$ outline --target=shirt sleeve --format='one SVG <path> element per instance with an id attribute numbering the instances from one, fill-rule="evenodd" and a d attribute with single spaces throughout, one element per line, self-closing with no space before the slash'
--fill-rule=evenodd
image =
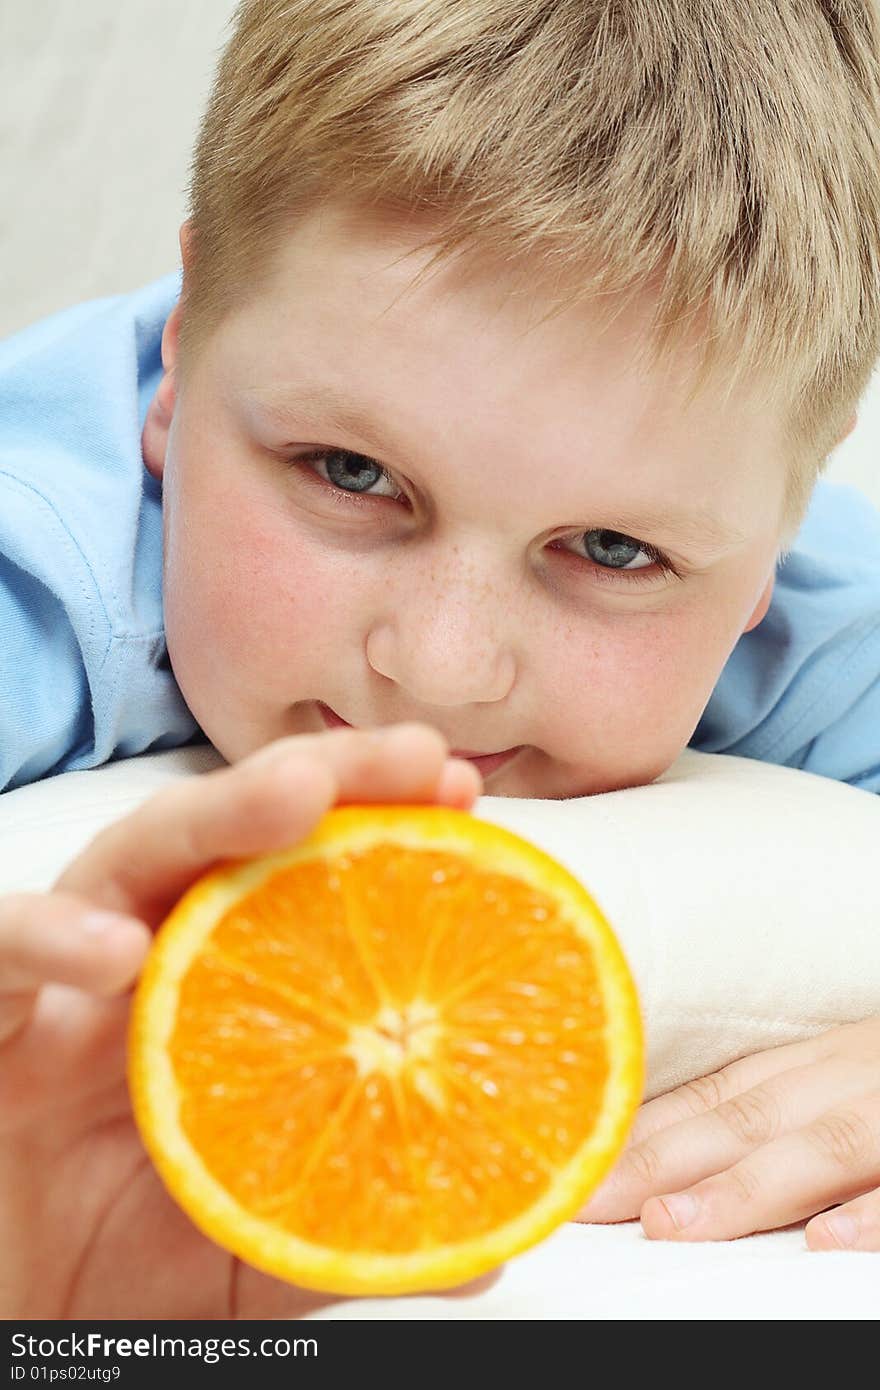
<path id="1" fill-rule="evenodd" d="M 700 751 L 728 753 L 797 768 L 880 793 L 880 513 L 859 489 L 822 480 L 817 484 L 806 519 L 789 552 L 779 559 L 771 605 L 761 624 L 740 637 L 723 670 L 689 745 Z"/>
<path id="2" fill-rule="evenodd" d="M 875 794 L 880 793 L 880 619 L 878 624 L 855 652 L 847 678 L 854 691 L 850 705 L 800 749 L 800 766 L 805 770 L 828 776 Z"/>
<path id="3" fill-rule="evenodd" d="M 178 272 L 131 292 L 71 307 L 0 342 L 0 791 L 14 789 L 42 778 L 204 738 L 176 685 L 165 642 L 162 588 L 162 512 L 160 484 L 145 471 L 140 430 L 161 374 L 161 334 L 179 290 Z"/>
<path id="4" fill-rule="evenodd" d="M 0 791 L 10 790 L 54 773 L 72 757 L 94 745 L 95 728 L 82 644 L 106 643 L 109 636 L 99 603 L 92 607 L 88 634 L 79 633 L 63 594 L 69 584 L 94 598 L 94 585 L 81 552 L 45 498 L 0 468 Z"/>

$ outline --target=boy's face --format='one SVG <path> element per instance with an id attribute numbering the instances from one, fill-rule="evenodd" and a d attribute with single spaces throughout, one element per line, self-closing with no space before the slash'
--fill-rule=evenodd
<path id="1" fill-rule="evenodd" d="M 162 339 L 167 376 L 143 430 L 146 465 L 163 480 L 165 629 L 174 674 L 196 719 L 227 761 L 236 761 L 272 739 L 325 728 L 320 703 L 357 728 L 415 719 L 439 728 L 453 749 L 488 754 L 522 745 L 518 755 L 485 777 L 487 795 L 562 799 L 650 782 L 686 747 L 733 645 L 764 616 L 771 597 L 784 483 L 780 422 L 739 394 L 724 406 L 707 394 L 685 412 L 676 378 L 636 372 L 631 347 L 647 324 L 648 301 L 637 302 L 600 335 L 588 306 L 574 306 L 538 325 L 548 306 L 539 282 L 511 297 L 503 268 L 468 277 L 450 265 L 408 294 L 409 281 L 431 252 L 399 258 L 425 237 L 425 228 L 358 219 L 341 207 L 314 213 L 288 238 L 269 289 L 230 315 L 200 353 L 185 384 L 176 385 L 177 308 Z M 680 574 L 665 573 L 646 546 L 659 549 Z M 349 406 L 369 423 L 343 418 Z"/>

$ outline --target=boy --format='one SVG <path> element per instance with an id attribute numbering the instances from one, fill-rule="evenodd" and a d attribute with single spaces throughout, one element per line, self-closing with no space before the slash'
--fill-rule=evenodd
<path id="1" fill-rule="evenodd" d="M 247 1270 L 225 1304 L 230 1267 L 166 1202 L 131 1128 L 120 1063 L 127 989 L 143 958 L 148 930 L 211 859 L 289 844 L 337 799 L 440 799 L 468 807 L 483 785 L 494 795 L 569 798 L 652 781 L 689 745 L 787 763 L 879 791 L 880 519 L 852 490 L 814 483 L 829 452 L 847 431 L 880 349 L 880 28 L 873 4 L 569 3 L 395 5 L 261 2 L 241 5 L 196 147 L 191 216 L 181 230 L 182 276 L 39 323 L 0 349 L 4 682 L 3 787 L 206 736 L 234 767 L 173 788 L 100 836 L 47 894 L 0 899 L 9 1178 L 26 1197 L 4 1212 L 10 1308 L 33 1315 L 207 1315 L 203 1310 L 288 1311 L 293 1295 Z M 861 1248 L 880 1248 L 880 1022 L 872 1020 L 745 1061 L 646 1107 L 613 1182 L 587 1209 L 592 1220 L 638 1216 L 651 1236 L 718 1239 L 800 1219 L 843 1201 Z M 849 1162 L 834 1167 L 842 1099 L 860 1139 Z M 66 1174 L 79 1163 L 89 1172 L 85 1214 L 69 1211 Z M 61 1060 L 52 1082 L 34 1083 L 28 1063 L 51 1048 Z M 94 906 L 121 911 L 124 922 L 96 937 L 87 930 Z M 824 1216 L 807 1227 L 813 1247 L 844 1242 Z M 748 1134 L 741 1116 L 764 1103 L 777 1118 Z M 700 1216 L 679 1225 L 670 1192 Z M 378 740 L 366 730 L 416 721 Z M 825 1163 L 809 1161 L 825 1133 Z"/>

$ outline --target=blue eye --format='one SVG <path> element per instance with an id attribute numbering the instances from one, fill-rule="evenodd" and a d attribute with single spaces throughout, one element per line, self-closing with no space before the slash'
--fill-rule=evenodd
<path id="1" fill-rule="evenodd" d="M 625 579 L 646 582 L 648 575 L 642 576 L 643 571 L 651 572 L 656 569 L 676 576 L 677 572 L 665 555 L 656 547 L 619 532 L 605 528 L 595 528 L 580 534 L 587 554 L 587 558 L 601 570 L 619 574 Z M 641 552 L 651 563 L 631 569 L 626 568 Z"/>
<path id="2" fill-rule="evenodd" d="M 584 548 L 588 561 L 606 584 L 618 584 L 622 581 L 628 584 L 652 584 L 656 579 L 656 571 L 681 577 L 673 563 L 655 546 L 619 531 L 613 531 L 606 527 L 595 527 L 588 531 L 581 531 L 576 539 Z M 646 562 L 633 567 L 633 562 L 639 555 L 646 556 Z"/>
<path id="3" fill-rule="evenodd" d="M 357 453 L 343 449 L 314 451 L 300 456 L 294 462 L 323 463 L 327 476 L 327 481 L 342 492 L 355 496 L 360 495 L 377 496 L 388 495 L 369 491 L 383 478 L 393 487 L 396 494 L 401 495 L 392 482 L 390 476 L 384 468 L 372 459 Z"/>
<path id="4" fill-rule="evenodd" d="M 605 529 L 594 529 L 584 533 L 584 539 L 589 552 L 591 539 L 596 537 L 596 547 L 601 553 L 599 557 L 591 555 L 597 562 L 618 569 L 624 569 L 644 548 L 640 542 L 621 533 Z"/>
<path id="5" fill-rule="evenodd" d="M 384 471 L 380 466 L 362 456 L 343 451 L 327 455 L 327 474 L 334 486 L 347 487 L 350 482 L 356 492 L 364 492 L 374 485 L 382 475 Z"/>

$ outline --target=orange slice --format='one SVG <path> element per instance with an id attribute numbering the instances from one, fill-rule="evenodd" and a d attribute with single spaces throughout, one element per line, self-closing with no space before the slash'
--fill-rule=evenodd
<path id="1" fill-rule="evenodd" d="M 220 863 L 183 895 L 157 935 L 134 997 L 129 1039 L 129 1081 L 135 1117 L 147 1149 L 172 1196 L 205 1234 L 258 1269 L 310 1288 L 344 1294 L 394 1294 L 446 1288 L 473 1278 L 537 1242 L 581 1207 L 623 1148 L 643 1087 L 643 1041 L 636 991 L 619 945 L 593 897 L 560 864 L 523 838 L 465 812 L 440 806 L 353 805 L 331 809 L 308 838 L 284 852 Z"/>

